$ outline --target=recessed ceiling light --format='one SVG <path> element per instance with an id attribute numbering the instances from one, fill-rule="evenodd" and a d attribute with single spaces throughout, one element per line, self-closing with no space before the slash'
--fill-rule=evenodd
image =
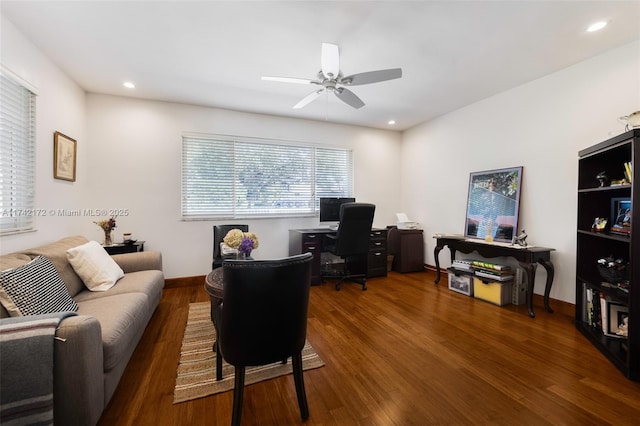
<path id="1" fill-rule="evenodd" d="M 600 30 L 606 27 L 607 23 L 606 21 L 600 21 L 595 23 L 594 23 L 588 27 L 587 32 L 595 32 Z"/>
<path id="2" fill-rule="evenodd" d="M 134 89 L 135 88 L 135 84 L 132 82 L 131 82 L 128 81 L 123 83 L 123 86 L 130 89 Z"/>
<path id="3" fill-rule="evenodd" d="M 395 120 L 389 120 L 388 123 L 389 125 L 393 125 L 397 123 L 396 122 Z"/>

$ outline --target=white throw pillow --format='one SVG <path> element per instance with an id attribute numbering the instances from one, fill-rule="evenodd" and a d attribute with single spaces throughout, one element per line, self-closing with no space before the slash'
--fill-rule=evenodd
<path id="1" fill-rule="evenodd" d="M 117 281 L 124 276 L 124 272 L 99 243 L 95 241 L 91 241 L 82 245 L 67 250 L 67 257 L 74 270 L 82 280 L 87 288 L 92 291 L 105 291 L 114 286 Z"/>

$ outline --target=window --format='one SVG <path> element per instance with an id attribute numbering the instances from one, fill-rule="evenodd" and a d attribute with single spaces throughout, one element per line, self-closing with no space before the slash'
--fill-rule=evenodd
<path id="1" fill-rule="evenodd" d="M 27 231 L 34 229 L 35 145 L 35 94 L 12 78 L 3 70 L 0 74 L 0 234 L 4 234 Z"/>
<path id="2" fill-rule="evenodd" d="M 238 218 L 259 217 L 307 216 L 318 214 L 318 197 L 341 197 L 352 196 L 352 150 L 333 148 L 317 147 L 300 143 L 222 136 L 184 135 L 183 140 L 182 167 L 182 219 Z"/>

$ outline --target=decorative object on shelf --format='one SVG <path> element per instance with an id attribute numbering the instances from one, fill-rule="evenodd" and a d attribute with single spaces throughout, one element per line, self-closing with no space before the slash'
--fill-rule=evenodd
<path id="1" fill-rule="evenodd" d="M 616 234 L 629 236 L 631 232 L 631 199 L 628 197 L 617 197 L 611 199 L 611 218 L 612 224 L 610 232 Z"/>
<path id="2" fill-rule="evenodd" d="M 470 173 L 467 211 L 466 215 L 465 236 L 490 241 L 512 242 L 514 236 L 517 229 L 523 166 L 510 168 L 477 172 Z"/>
<path id="3" fill-rule="evenodd" d="M 77 141 L 57 131 L 54 134 L 54 178 L 68 181 L 75 182 L 76 178 L 76 147 Z"/>
<path id="4" fill-rule="evenodd" d="M 233 254 L 234 252 L 244 257 L 250 256 L 251 252 L 259 247 L 259 242 L 257 236 L 251 232 L 244 232 L 238 229 L 232 229 L 225 236 L 221 245 L 221 250 L 223 254 Z M 224 248 L 223 244 L 228 246 Z M 230 252 L 227 247 L 231 249 Z"/>
<path id="5" fill-rule="evenodd" d="M 111 234 L 113 229 L 116 228 L 116 218 L 117 217 L 113 216 L 108 219 L 104 219 L 93 223 L 96 223 L 104 232 L 104 240 L 103 245 L 108 246 L 112 245 L 113 243 Z"/>
<path id="6" fill-rule="evenodd" d="M 604 257 L 597 260 L 599 275 L 607 282 L 613 284 L 628 281 L 629 276 L 628 267 L 628 263 L 626 260 L 619 258 L 615 259 L 612 255 L 607 257 Z"/>
<path id="7" fill-rule="evenodd" d="M 609 186 L 610 182 L 609 178 L 606 172 L 604 171 L 600 172 L 596 177 L 600 184 L 600 187 L 604 187 Z"/>
<path id="8" fill-rule="evenodd" d="M 625 123 L 625 131 L 627 131 L 631 129 L 640 128 L 640 111 L 636 111 L 626 116 L 619 117 L 620 121 Z"/>
<path id="9" fill-rule="evenodd" d="M 136 240 L 132 240 L 132 233 L 126 232 L 128 233 L 123 233 L 123 244 L 124 242 L 126 244 Z"/>
<path id="10" fill-rule="evenodd" d="M 623 322 L 619 326 L 616 332 L 615 331 L 616 335 L 622 336 L 624 337 L 628 337 L 628 313 L 627 315 L 623 317 Z"/>
<path id="11" fill-rule="evenodd" d="M 523 247 L 527 247 L 527 244 L 526 239 L 528 236 L 525 231 L 524 228 L 519 235 L 514 237 L 512 241 L 512 245 L 518 244 L 518 245 Z"/>
<path id="12" fill-rule="evenodd" d="M 605 218 L 596 217 L 593 222 L 591 230 L 597 232 L 604 232 L 606 229 L 607 224 L 609 219 Z"/>

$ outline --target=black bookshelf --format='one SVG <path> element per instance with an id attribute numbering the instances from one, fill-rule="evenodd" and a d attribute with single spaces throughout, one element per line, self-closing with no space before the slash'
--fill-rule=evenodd
<path id="1" fill-rule="evenodd" d="M 579 152 L 576 273 L 576 306 L 575 321 L 577 329 L 596 347 L 627 377 L 634 380 L 640 380 L 640 261 L 640 231 L 634 231 L 640 222 L 640 185 L 638 178 L 640 155 L 640 129 L 634 129 Z M 598 259 L 610 256 L 628 261 L 628 289 L 616 288 L 614 283 L 603 278 L 598 269 Z M 617 218 L 613 217 L 612 201 L 622 199 L 631 199 L 631 231 L 627 236 L 611 232 L 611 225 Z M 628 316 L 628 337 L 615 336 L 611 328 L 620 316 Z M 591 228 L 596 217 L 609 219 L 606 228 L 596 232 Z M 601 185 L 596 176 L 604 171 L 611 180 L 619 183 Z M 625 178 L 624 165 L 630 161 L 632 172 L 631 182 L 620 183 Z M 610 309 L 618 315 L 610 322 Z"/>

